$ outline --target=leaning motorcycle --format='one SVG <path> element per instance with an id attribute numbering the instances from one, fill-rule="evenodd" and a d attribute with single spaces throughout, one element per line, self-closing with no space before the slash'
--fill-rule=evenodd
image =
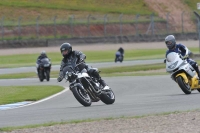
<path id="1" fill-rule="evenodd" d="M 50 80 L 50 76 L 51 64 L 50 59 L 46 58 L 42 59 L 41 60 L 41 61 L 39 65 L 39 70 L 38 74 L 39 80 L 42 82 L 45 78 L 48 82 Z"/>
<path id="2" fill-rule="evenodd" d="M 194 90 L 198 90 L 200 93 L 200 88 L 199 79 L 197 73 L 193 67 L 188 63 L 186 59 L 185 59 L 179 54 L 175 52 L 172 52 L 167 55 L 165 63 L 166 63 L 166 71 L 171 74 L 171 78 L 176 82 L 185 94 L 192 94 L 190 93 Z"/>
<path id="3" fill-rule="evenodd" d="M 69 87 L 77 101 L 84 106 L 91 106 L 92 102 L 97 102 L 101 100 L 103 103 L 108 104 L 113 104 L 115 101 L 115 97 L 114 93 L 111 88 L 110 88 L 106 90 L 102 90 L 103 88 L 103 87 L 98 81 L 98 80 L 93 77 L 89 76 L 85 68 L 81 71 L 78 71 L 77 68 L 78 66 L 82 64 L 83 63 L 80 63 L 76 65 L 75 68 L 70 67 L 66 67 L 64 71 L 66 81 L 69 81 Z M 94 68 L 92 69 L 96 69 L 96 70 L 98 69 Z"/>

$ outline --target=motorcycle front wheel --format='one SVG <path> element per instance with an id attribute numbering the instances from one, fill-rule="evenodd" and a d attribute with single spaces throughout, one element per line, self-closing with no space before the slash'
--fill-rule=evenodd
<path id="1" fill-rule="evenodd" d="M 184 77 L 178 76 L 177 79 L 176 79 L 179 86 L 185 94 L 191 94 L 191 88 L 189 84 L 190 83 L 186 83 L 183 78 Z"/>
<path id="2" fill-rule="evenodd" d="M 41 70 L 38 74 L 40 82 L 43 82 L 44 78 L 42 73 Z"/>
<path id="3" fill-rule="evenodd" d="M 81 104 L 86 107 L 91 105 L 92 102 L 90 96 L 86 93 L 88 92 L 83 92 L 83 90 L 81 88 L 77 87 L 76 87 L 72 89 L 71 90 L 74 96 L 80 104 Z"/>
<path id="4" fill-rule="evenodd" d="M 49 81 L 50 79 L 50 71 L 48 69 L 46 72 L 46 80 Z"/>

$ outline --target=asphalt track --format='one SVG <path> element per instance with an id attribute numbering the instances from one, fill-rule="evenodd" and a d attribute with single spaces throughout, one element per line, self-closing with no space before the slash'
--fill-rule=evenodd
<path id="1" fill-rule="evenodd" d="M 101 102 L 94 103 L 89 107 L 84 107 L 78 103 L 70 91 L 68 90 L 61 94 L 48 100 L 35 104 L 19 108 L 0 111 L 0 127 L 16 126 L 20 126 L 34 124 L 40 124 L 50 122 L 57 122 L 73 120 L 89 119 L 110 117 L 131 116 L 152 114 L 165 112 L 178 111 L 184 111 L 196 109 L 200 107 L 199 104 L 200 94 L 196 90 L 189 95 L 185 95 L 174 81 L 171 80 L 169 75 L 162 76 L 142 76 L 122 77 L 104 78 L 111 87 L 115 93 L 116 97 L 116 102 L 112 105 L 106 105 L 100 101 Z M 39 82 L 39 80 L 34 78 L 35 79 L 20 79 L 0 80 L 1 86 L 18 85 L 55 85 L 68 86 L 68 84 L 63 81 L 61 83 L 57 83 L 56 79 L 51 79 L 50 82 Z"/>

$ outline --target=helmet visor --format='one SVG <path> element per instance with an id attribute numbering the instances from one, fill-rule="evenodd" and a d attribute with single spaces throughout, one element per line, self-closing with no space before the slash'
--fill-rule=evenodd
<path id="1" fill-rule="evenodd" d="M 68 50 L 66 50 L 68 49 L 64 50 L 60 53 L 62 53 L 62 55 L 67 55 L 68 54 Z"/>
<path id="2" fill-rule="evenodd" d="M 166 41 L 166 43 L 165 41 L 166 45 L 169 49 L 173 49 L 174 47 L 174 43 L 171 41 Z"/>

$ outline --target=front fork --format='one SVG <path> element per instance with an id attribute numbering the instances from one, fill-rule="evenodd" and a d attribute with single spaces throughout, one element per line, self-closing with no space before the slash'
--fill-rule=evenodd
<path id="1" fill-rule="evenodd" d="M 185 83 L 188 83 L 189 82 L 187 77 L 185 73 L 183 73 L 183 72 L 178 74 L 174 77 L 178 78 L 176 77 L 180 76 L 184 79 Z"/>

